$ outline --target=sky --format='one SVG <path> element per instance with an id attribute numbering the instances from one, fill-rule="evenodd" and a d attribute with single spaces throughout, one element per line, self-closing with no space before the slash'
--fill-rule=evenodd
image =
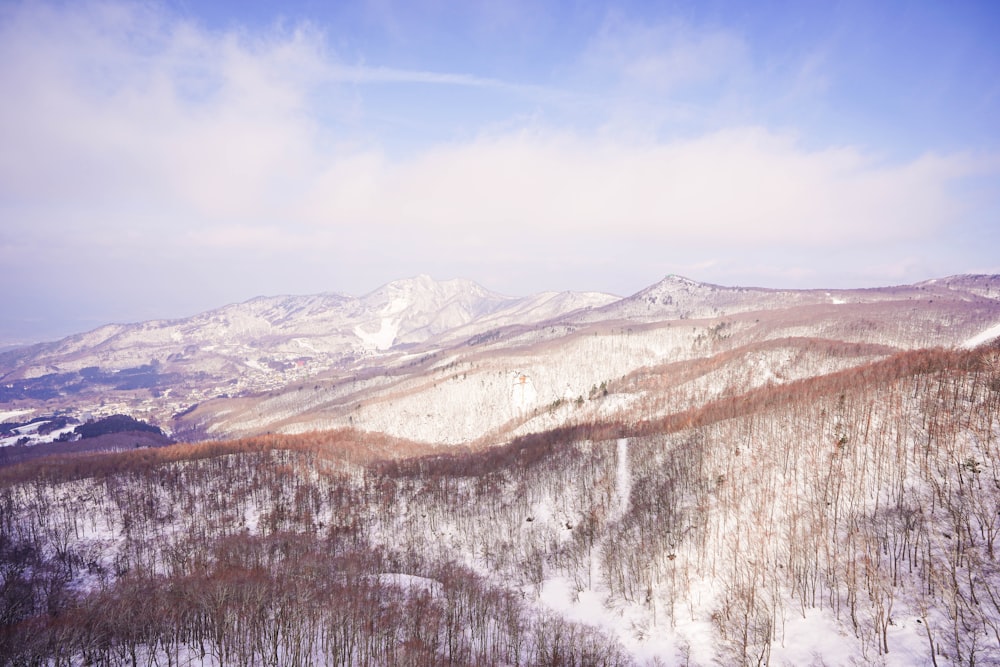
<path id="1" fill-rule="evenodd" d="M 725 285 L 838 288 L 900 284 L 960 273 L 1000 273 L 1000 4 L 993 2 L 586 2 L 391 0 L 356 2 L 288 1 L 0 2 L 0 345 L 53 339 L 108 323 L 182 317 L 259 295 L 335 292 L 362 295 L 389 281 L 423 273 L 438 279 L 468 278 L 502 294 L 525 295 L 548 290 L 589 290 L 629 295 L 673 273 Z"/>

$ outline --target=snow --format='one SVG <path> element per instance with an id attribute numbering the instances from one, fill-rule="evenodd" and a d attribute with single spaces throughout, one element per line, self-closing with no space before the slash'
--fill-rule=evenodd
<path id="1" fill-rule="evenodd" d="M 641 629 L 647 626 L 645 612 L 635 605 L 614 606 L 610 605 L 606 594 L 592 589 L 577 590 L 571 581 L 564 577 L 552 577 L 543 582 L 538 599 L 543 606 L 568 620 L 599 628 L 618 638 L 634 656 L 663 657 L 675 655 L 674 638 L 667 633 L 646 633 Z"/>
<path id="2" fill-rule="evenodd" d="M 536 403 L 537 396 L 537 392 L 530 377 L 523 373 L 511 372 L 511 402 L 514 409 L 519 412 L 525 412 Z"/>
<path id="3" fill-rule="evenodd" d="M 16 445 L 18 441 L 23 438 L 27 438 L 26 445 L 34 445 L 42 443 L 54 442 L 62 435 L 68 433 L 72 433 L 76 427 L 76 424 L 69 424 L 61 428 L 44 435 L 39 435 L 38 431 L 41 427 L 50 423 L 49 421 L 38 421 L 15 428 L 11 430 L 11 435 L 0 439 L 0 448 Z"/>
<path id="4" fill-rule="evenodd" d="M 823 665 L 830 667 L 851 667 L 867 662 L 860 653 L 857 641 L 849 627 L 839 622 L 828 609 L 807 609 L 804 615 L 796 614 L 786 618 L 779 625 L 776 640 L 772 643 L 770 664 L 778 666 Z M 881 656 L 869 655 L 868 661 L 876 660 L 887 667 L 908 667 L 931 664 L 927 656 L 926 637 L 922 635 L 921 625 L 915 617 L 895 619 L 889 629 L 890 653 Z"/>
<path id="5" fill-rule="evenodd" d="M 363 326 L 358 326 L 354 328 L 354 333 L 367 347 L 377 350 L 385 350 L 391 347 L 397 336 L 400 326 L 400 320 L 387 317 L 383 317 L 380 321 L 380 327 L 378 331 L 372 332 L 366 331 Z"/>
<path id="6" fill-rule="evenodd" d="M 29 415 L 35 411 L 32 409 L 18 409 L 16 410 L 0 411 L 0 422 L 5 422 L 12 421 L 22 416 Z"/>
<path id="7" fill-rule="evenodd" d="M 262 372 L 266 372 L 270 370 L 258 361 L 253 359 L 246 359 L 244 362 L 246 366 L 253 369 Z"/>
<path id="8" fill-rule="evenodd" d="M 619 505 L 620 516 L 624 516 L 628 509 L 631 493 L 631 485 L 632 483 L 628 457 L 628 441 L 625 437 L 617 440 L 616 492 Z"/>
<path id="9" fill-rule="evenodd" d="M 315 346 L 311 342 L 304 338 L 293 338 L 290 342 L 294 344 L 298 345 L 312 352 L 319 352 Z"/>
<path id="10" fill-rule="evenodd" d="M 777 637 L 771 648 L 771 664 L 782 666 L 824 664 L 830 667 L 854 664 L 851 649 L 856 649 L 856 642 L 845 631 L 828 610 L 809 609 L 804 616 L 798 615 L 785 619 L 777 631 Z"/>
<path id="11" fill-rule="evenodd" d="M 443 586 L 441 582 L 437 580 L 420 576 L 402 573 L 382 573 L 374 577 L 380 584 L 391 586 L 407 590 L 414 590 L 425 591 L 436 597 L 442 595 L 443 590 Z"/>
<path id="12" fill-rule="evenodd" d="M 1000 323 L 997 323 L 963 342 L 961 347 L 968 349 L 974 348 L 984 343 L 986 343 L 1000 337 Z"/>
<path id="13" fill-rule="evenodd" d="M 685 655 L 691 660 L 690 664 L 712 664 L 714 657 L 715 635 L 709 622 L 700 618 L 695 620 L 682 614 L 678 615 L 676 627 L 673 631 L 652 623 L 649 611 L 638 604 L 612 603 L 605 592 L 591 588 L 580 590 L 565 576 L 549 577 L 542 584 L 537 599 L 542 607 L 568 620 L 597 628 L 617 638 L 639 664 L 685 664 Z M 531 587 L 524 593 L 531 595 Z"/>

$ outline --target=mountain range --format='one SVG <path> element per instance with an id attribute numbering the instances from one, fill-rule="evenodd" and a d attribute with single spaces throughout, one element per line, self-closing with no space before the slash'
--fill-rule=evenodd
<path id="1" fill-rule="evenodd" d="M 431 443 L 485 442 L 557 426 L 610 418 L 645 419 L 676 409 L 671 394 L 690 402 L 769 382 L 776 383 L 823 374 L 912 349 L 987 341 L 1000 321 L 1000 276 L 962 275 L 903 286 L 845 290 L 786 290 L 712 285 L 673 275 L 627 298 L 592 292 L 548 292 L 526 297 L 505 297 L 468 280 L 437 281 L 423 275 L 387 284 L 361 298 L 334 293 L 300 296 L 260 297 L 182 319 L 104 326 L 89 332 L 0 354 L 0 410 L 20 414 L 135 414 L 185 439 L 238 437 L 275 431 L 293 433 L 346 426 Z"/>

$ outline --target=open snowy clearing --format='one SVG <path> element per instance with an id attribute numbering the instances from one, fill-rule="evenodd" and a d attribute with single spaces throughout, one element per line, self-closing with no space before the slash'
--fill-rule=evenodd
<path id="1" fill-rule="evenodd" d="M 997 323 L 976 335 L 966 340 L 961 347 L 968 349 L 971 349 L 1000 337 L 1000 323 Z"/>

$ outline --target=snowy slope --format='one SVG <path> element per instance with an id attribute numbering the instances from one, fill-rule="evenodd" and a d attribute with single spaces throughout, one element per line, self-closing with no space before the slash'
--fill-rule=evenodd
<path id="1" fill-rule="evenodd" d="M 534 326 L 511 326 L 450 345 L 439 342 L 413 355 L 381 358 L 380 373 L 363 380 L 360 366 L 346 373 L 318 377 L 311 384 L 261 396 L 205 403 L 184 419 L 216 435 L 249 435 L 265 430 L 293 433 L 347 427 L 434 443 L 460 444 L 485 438 L 495 440 L 576 423 L 618 419 L 629 421 L 650 418 L 768 383 L 778 384 L 848 368 L 907 349 L 958 345 L 1000 317 L 1000 302 L 936 297 L 916 303 L 905 290 L 893 293 L 859 294 L 852 303 L 834 304 L 825 293 L 810 294 L 789 306 L 762 309 L 759 301 L 745 312 L 704 319 L 678 319 L 636 324 L 619 320 L 581 324 L 579 316 L 590 317 L 599 309 L 581 311 Z M 520 390 L 522 380 L 531 392 Z"/>
<path id="2" fill-rule="evenodd" d="M 589 311 L 619 301 L 619 297 L 605 293 L 593 292 L 544 292 L 539 294 L 514 301 L 492 313 L 478 318 L 466 325 L 453 328 L 437 339 L 436 342 L 457 342 L 478 337 L 486 338 L 502 336 L 508 330 L 526 326 L 532 326 L 566 317 L 572 317 L 582 311 Z"/>
<path id="3" fill-rule="evenodd" d="M 398 344 L 418 343 L 445 332 L 467 324 L 518 300 L 491 292 L 471 281 L 459 279 L 437 282 L 424 274 L 412 279 L 392 282 L 367 295 L 360 300 L 368 320 L 358 324 L 355 330 L 359 337 L 378 350 L 386 350 Z"/>
<path id="4" fill-rule="evenodd" d="M 1000 337 L 1000 322 L 990 327 L 973 336 L 962 343 L 962 347 L 969 348 L 973 348 L 985 343 L 990 342 Z"/>
<path id="5" fill-rule="evenodd" d="M 303 296 L 260 297 L 182 319 L 110 325 L 58 341 L 0 354 L 0 404 L 13 401 L 29 408 L 44 400 L 46 409 L 64 408 L 99 413 L 112 409 L 108 400 L 112 395 L 121 401 L 113 409 L 135 413 L 164 425 L 169 417 L 209 398 L 275 390 L 339 368 L 356 375 L 358 366 L 375 367 L 401 350 L 436 338 L 462 339 L 484 330 L 515 322 L 524 326 L 616 298 L 605 295 L 563 293 L 521 298 L 499 295 L 469 280 L 436 281 L 423 275 L 386 284 L 361 298 L 332 293 Z"/>
<path id="6" fill-rule="evenodd" d="M 291 432 L 349 426 L 438 443 L 453 443 L 524 432 L 616 414 L 657 413 L 665 408 L 657 393 L 621 386 L 604 401 L 590 401 L 599 386 L 645 375 L 643 370 L 702 358 L 779 339 L 823 340 L 882 347 L 878 354 L 930 346 L 957 346 L 977 340 L 1000 320 L 999 277 L 959 276 L 908 286 L 857 290 L 781 290 L 711 285 L 673 275 L 625 299 L 599 293 L 549 292 L 521 298 L 500 295 L 466 280 L 436 281 L 425 275 L 389 283 L 360 298 L 331 293 L 308 296 L 261 297 L 180 320 L 108 326 L 60 341 L 0 355 L 0 401 L 15 407 L 130 413 L 168 428 L 221 437 L 280 430 Z M 736 356 L 722 369 L 697 380 L 701 397 L 721 394 L 739 382 L 778 381 L 819 371 L 815 354 L 790 344 L 779 359 L 768 352 L 745 368 L 762 369 L 748 377 L 737 368 L 747 362 Z M 860 348 L 831 364 L 837 368 L 871 359 L 872 351 Z M 523 377 L 530 393 L 512 387 L 511 378 Z M 676 388 L 687 384 L 666 380 L 660 384 Z"/>

